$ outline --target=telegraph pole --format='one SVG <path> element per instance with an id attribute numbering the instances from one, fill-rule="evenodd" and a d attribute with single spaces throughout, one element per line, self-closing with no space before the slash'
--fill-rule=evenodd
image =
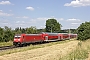
<path id="1" fill-rule="evenodd" d="M 52 32 L 52 26 L 51 28 L 51 34 Z"/>
<path id="2" fill-rule="evenodd" d="M 70 27 L 69 29 L 69 40 L 70 38 Z"/>
<path id="3" fill-rule="evenodd" d="M 53 24 L 51 24 L 51 34 L 52 32 Z"/>

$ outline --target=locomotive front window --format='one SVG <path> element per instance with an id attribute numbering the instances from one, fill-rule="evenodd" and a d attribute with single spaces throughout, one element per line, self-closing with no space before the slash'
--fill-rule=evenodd
<path id="1" fill-rule="evenodd" d="M 22 36 L 16 36 L 13 38 L 18 39 Z"/>

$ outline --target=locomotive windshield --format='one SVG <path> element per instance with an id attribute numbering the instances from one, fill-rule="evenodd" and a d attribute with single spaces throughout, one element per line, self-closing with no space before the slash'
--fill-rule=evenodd
<path id="1" fill-rule="evenodd" d="M 18 39 L 20 38 L 20 36 L 16 36 L 13 38 Z"/>

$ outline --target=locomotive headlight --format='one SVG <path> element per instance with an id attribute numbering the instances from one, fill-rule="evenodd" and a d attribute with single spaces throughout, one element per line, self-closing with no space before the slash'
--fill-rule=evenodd
<path id="1" fill-rule="evenodd" d="M 20 39 L 17 40 L 20 41 Z"/>
<path id="2" fill-rule="evenodd" d="M 16 41 L 16 39 L 13 40 Z"/>

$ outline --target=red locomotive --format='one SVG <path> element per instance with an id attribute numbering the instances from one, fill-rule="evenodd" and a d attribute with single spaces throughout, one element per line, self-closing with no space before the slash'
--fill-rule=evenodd
<path id="1" fill-rule="evenodd" d="M 77 36 L 77 34 L 73 34 L 63 33 L 42 33 L 38 34 L 16 34 L 14 38 L 13 45 L 18 46 L 23 45 L 29 43 L 43 42 L 52 41 L 63 40 L 72 38 L 76 38 Z"/>

